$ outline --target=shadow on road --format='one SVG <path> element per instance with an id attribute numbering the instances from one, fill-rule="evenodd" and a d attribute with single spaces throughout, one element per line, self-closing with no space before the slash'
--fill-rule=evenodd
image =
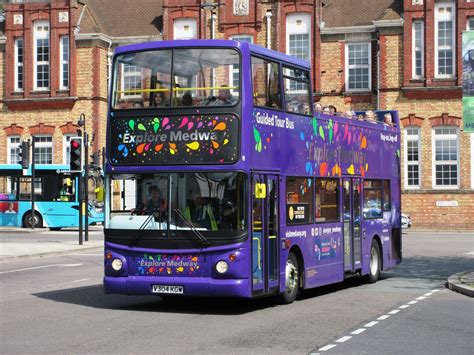
<path id="1" fill-rule="evenodd" d="M 180 297 L 163 299 L 157 296 L 104 295 L 102 284 L 86 287 L 74 288 L 33 294 L 34 296 L 52 301 L 73 304 L 102 309 L 113 309 L 130 311 L 179 313 L 223 315 L 237 315 L 278 306 L 277 298 L 271 297 L 251 300 L 243 299 L 215 298 Z M 343 282 L 310 290 L 305 290 L 302 294 L 302 300 L 325 295 L 351 288 L 364 287 L 373 287 L 375 292 L 382 286 L 401 288 L 423 288 L 440 285 L 452 274 L 466 270 L 473 259 L 461 257 L 432 257 L 414 256 L 405 258 L 402 264 L 391 270 L 382 273 L 380 282 L 375 285 L 365 286 L 360 277 L 348 278 Z"/>

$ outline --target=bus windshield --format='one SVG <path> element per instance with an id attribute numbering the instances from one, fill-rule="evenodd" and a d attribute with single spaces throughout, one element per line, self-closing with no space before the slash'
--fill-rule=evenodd
<path id="1" fill-rule="evenodd" d="M 230 172 L 217 172 L 213 173 L 165 173 L 122 175 L 113 175 L 110 184 L 110 210 L 106 219 L 106 229 L 141 229 L 168 230 L 168 223 L 171 230 L 226 231 L 244 232 L 246 225 L 246 179 L 244 173 Z"/>
<path id="2" fill-rule="evenodd" d="M 181 48 L 173 50 L 169 49 L 144 51 L 120 55 L 115 58 L 114 70 L 112 106 L 115 110 L 154 107 L 161 108 L 170 107 L 217 106 L 234 106 L 238 101 L 240 89 L 240 55 L 236 50 L 227 48 Z"/>

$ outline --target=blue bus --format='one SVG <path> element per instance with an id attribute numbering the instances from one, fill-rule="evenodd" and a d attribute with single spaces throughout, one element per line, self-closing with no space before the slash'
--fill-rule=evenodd
<path id="1" fill-rule="evenodd" d="M 105 221 L 105 292 L 127 294 L 253 297 L 278 294 L 285 304 L 294 301 L 301 290 L 343 281 L 347 277 L 359 274 L 369 282 L 376 282 L 382 271 L 401 263 L 400 191 L 400 135 L 398 113 L 394 111 L 371 113 L 372 120 L 313 112 L 309 63 L 262 47 L 242 42 L 214 40 L 210 41 L 188 40 L 144 43 L 117 48 L 115 52 L 108 121 L 107 142 Z M 125 85 L 128 71 L 142 73 L 135 86 Z M 383 116 L 391 118 L 395 125 L 382 123 Z"/>
<path id="2" fill-rule="evenodd" d="M 35 207 L 34 214 L 31 213 L 31 168 L 23 170 L 19 164 L 5 164 L 0 166 L 0 226 L 24 227 L 31 228 L 34 224 L 36 228 L 47 227 L 53 230 L 69 227 L 77 227 L 79 222 L 78 213 L 78 179 L 70 174 L 68 165 L 42 164 L 35 165 Z M 103 222 L 103 208 L 100 202 L 91 198 L 88 210 L 89 216 L 89 225 Z M 97 171 L 89 181 L 89 192 L 100 191 L 102 183 L 101 173 Z"/>

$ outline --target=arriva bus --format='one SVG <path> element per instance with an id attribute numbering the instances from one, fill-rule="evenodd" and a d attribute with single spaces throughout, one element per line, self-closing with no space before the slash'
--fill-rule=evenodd
<path id="1" fill-rule="evenodd" d="M 20 164 L 6 164 L 0 166 L 0 226 L 27 227 L 48 227 L 53 230 L 69 227 L 77 227 L 79 222 L 78 209 L 78 179 L 69 174 L 69 165 L 41 164 L 35 164 L 35 183 L 34 187 L 35 199 L 34 214 L 31 213 L 31 167 L 23 171 Z M 91 197 L 88 211 L 89 215 L 89 224 L 102 223 L 104 218 L 103 203 Z M 101 172 L 97 169 L 91 169 L 92 173 L 89 182 L 89 190 L 103 191 L 103 179 Z"/>
<path id="2" fill-rule="evenodd" d="M 381 272 L 401 262 L 400 195 L 400 136 L 397 112 L 390 112 L 396 126 L 313 113 L 309 64 L 304 61 L 248 43 L 216 40 L 210 41 L 188 40 L 144 43 L 117 48 L 114 58 L 107 137 L 105 243 L 105 292 L 127 294 L 252 297 L 278 294 L 284 303 L 292 302 L 301 290 L 343 281 L 348 276 L 360 274 L 369 282 L 376 282 Z"/>

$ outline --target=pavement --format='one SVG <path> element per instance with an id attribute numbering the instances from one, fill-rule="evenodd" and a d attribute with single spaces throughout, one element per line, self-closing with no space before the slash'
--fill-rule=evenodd
<path id="1" fill-rule="evenodd" d="M 50 231 L 46 228 L 33 230 L 22 228 L 12 228 L 0 227 L 0 262 L 4 262 L 9 260 L 28 259 L 52 256 L 62 255 L 94 249 L 102 249 L 104 244 L 103 233 L 103 228 L 100 226 L 92 226 L 89 230 L 89 240 L 79 245 L 78 229 L 64 229 L 60 231 Z M 465 271 L 450 276 L 447 281 L 447 287 L 452 290 L 470 297 L 474 297 L 474 271 Z"/>
<path id="2" fill-rule="evenodd" d="M 51 231 L 46 228 L 37 229 L 33 230 L 24 228 L 12 228 L 0 227 L 0 263 L 11 260 L 30 259 L 50 256 L 65 255 L 70 253 L 79 252 L 95 249 L 99 250 L 103 248 L 104 243 L 103 234 L 103 228 L 100 226 L 91 226 L 89 230 L 89 241 L 84 241 L 85 237 L 83 234 L 83 244 L 79 245 L 79 234 L 77 228 L 65 229 L 58 231 Z"/>

